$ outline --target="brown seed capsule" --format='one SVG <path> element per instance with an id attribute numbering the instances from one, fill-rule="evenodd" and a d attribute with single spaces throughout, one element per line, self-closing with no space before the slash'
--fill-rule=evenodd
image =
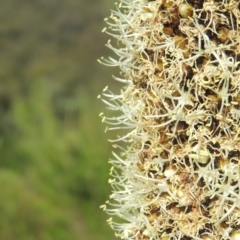
<path id="1" fill-rule="evenodd" d="M 165 27 L 164 26 L 163 31 L 166 35 L 173 35 L 173 33 L 174 33 L 172 28 L 170 27 Z"/>
<path id="2" fill-rule="evenodd" d="M 162 59 L 158 59 L 157 62 L 157 68 L 159 71 L 163 71 L 163 63 Z"/>
<path id="3" fill-rule="evenodd" d="M 229 39 L 228 34 L 229 30 L 227 28 L 223 27 L 222 26 L 219 30 L 219 32 L 218 37 L 221 42 L 224 43 Z"/>
<path id="4" fill-rule="evenodd" d="M 176 34 L 173 38 L 174 41 L 177 47 L 182 49 L 183 50 L 188 50 L 186 49 L 187 39 L 185 37 L 177 35 Z"/>

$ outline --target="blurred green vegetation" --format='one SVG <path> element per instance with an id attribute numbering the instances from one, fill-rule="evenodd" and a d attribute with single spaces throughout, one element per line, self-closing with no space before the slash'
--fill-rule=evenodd
<path id="1" fill-rule="evenodd" d="M 112 133 L 104 133 L 105 127 L 97 115 L 106 107 L 96 98 L 107 84 L 117 89 L 116 84 L 112 81 L 111 76 L 116 70 L 104 67 L 97 63 L 97 58 L 111 54 L 104 46 L 108 37 L 100 32 L 104 25 L 103 18 L 108 16 L 113 5 L 113 1 L 107 0 L 94 1 L 64 0 L 9 0 L 1 1 L 0 16 L 0 129 L 0 239 L 7 240 L 102 240 L 115 239 L 114 234 L 106 222 L 107 217 L 98 206 L 106 201 L 111 190 L 107 182 L 110 167 L 107 162 L 111 151 L 111 147 L 107 140 Z"/>

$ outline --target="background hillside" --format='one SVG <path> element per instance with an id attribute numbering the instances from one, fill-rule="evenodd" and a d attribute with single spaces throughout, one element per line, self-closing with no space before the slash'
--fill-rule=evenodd
<path id="1" fill-rule="evenodd" d="M 107 181 L 110 168 L 107 161 L 110 156 L 111 147 L 107 140 L 112 133 L 103 134 L 105 127 L 97 115 L 106 108 L 96 97 L 106 85 L 116 86 L 111 76 L 117 69 L 106 68 L 97 63 L 97 58 L 111 54 L 104 46 L 108 37 L 100 32 L 104 25 L 103 18 L 108 16 L 114 5 L 111 0 L 20 0 L 1 1 L 0 12 L 0 165 L 0 240 L 106 240 L 115 239 L 112 231 L 106 224 L 107 216 L 98 207 L 108 199 L 110 191 Z"/>

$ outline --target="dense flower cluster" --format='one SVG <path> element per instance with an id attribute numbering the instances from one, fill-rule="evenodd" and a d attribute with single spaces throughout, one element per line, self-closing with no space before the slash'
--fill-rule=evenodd
<path id="1" fill-rule="evenodd" d="M 114 79 L 124 83 L 121 94 L 116 95 L 106 89 L 103 94 L 103 101 L 112 109 L 122 113 L 120 116 L 106 117 L 102 114 L 103 121 L 111 125 L 108 129 L 129 129 L 127 134 L 116 139 L 113 146 L 121 148 L 117 142 L 122 141 L 128 142 L 128 149 L 122 149 L 122 156 L 114 155 L 114 159 L 109 161 L 112 165 L 110 183 L 113 189 L 110 199 L 103 207 L 108 214 L 122 218 L 125 221 L 118 223 L 109 218 L 109 223 L 115 231 L 117 236 L 123 239 L 148 240 L 184 240 L 199 239 L 218 240 L 240 240 L 240 1 L 236 0 L 121 0 L 107 21 L 109 27 L 103 30 L 117 40 L 117 47 L 109 41 L 106 45 L 115 52 L 118 58 L 99 60 L 107 65 L 120 67 L 122 77 Z"/>

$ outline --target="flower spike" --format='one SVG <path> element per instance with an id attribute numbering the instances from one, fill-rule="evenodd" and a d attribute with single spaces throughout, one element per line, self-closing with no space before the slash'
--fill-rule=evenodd
<path id="1" fill-rule="evenodd" d="M 121 240 L 240 240 L 240 4 L 239 0 L 119 0 L 109 18 L 104 19 L 109 26 L 102 30 L 113 39 L 105 45 L 116 54 L 116 58 L 100 59 L 101 64 L 120 67 L 120 77 L 113 78 L 124 85 L 117 96 L 106 88 L 101 97 L 109 109 L 115 111 L 116 115 L 110 116 L 99 115 L 110 126 L 107 130 L 116 130 L 123 129 L 123 136 L 118 136 L 113 141 L 113 147 L 123 151 L 119 157 L 115 152 L 109 162 L 112 166 L 109 183 L 112 187 L 112 193 L 109 200 L 101 208 L 112 217 L 107 221 Z"/>

